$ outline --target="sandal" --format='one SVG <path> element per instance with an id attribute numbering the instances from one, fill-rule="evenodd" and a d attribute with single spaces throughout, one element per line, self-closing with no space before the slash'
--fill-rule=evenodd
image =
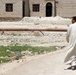
<path id="1" fill-rule="evenodd" d="M 74 70 L 76 69 L 76 66 L 72 66 L 71 69 Z"/>

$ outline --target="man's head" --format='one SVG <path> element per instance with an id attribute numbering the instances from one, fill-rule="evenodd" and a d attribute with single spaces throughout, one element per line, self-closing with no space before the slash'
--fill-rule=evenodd
<path id="1" fill-rule="evenodd" d="M 75 23 L 76 21 L 76 16 L 73 16 L 72 19 L 72 23 Z"/>

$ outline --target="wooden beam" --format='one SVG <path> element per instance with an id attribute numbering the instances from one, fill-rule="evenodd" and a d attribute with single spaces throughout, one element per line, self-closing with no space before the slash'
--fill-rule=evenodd
<path id="1" fill-rule="evenodd" d="M 60 28 L 43 28 L 39 29 L 33 28 L 0 28 L 0 31 L 53 31 L 57 32 L 55 31 L 60 32 L 66 32 L 67 30 L 68 29 Z"/>

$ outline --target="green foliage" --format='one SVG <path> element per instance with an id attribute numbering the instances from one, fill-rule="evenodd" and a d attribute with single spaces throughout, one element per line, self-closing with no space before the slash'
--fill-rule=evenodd
<path id="1" fill-rule="evenodd" d="M 0 46 L 0 57 L 10 57 L 16 56 L 17 53 L 18 55 L 20 54 L 16 52 L 29 51 L 32 55 L 45 53 L 57 50 L 56 47 L 53 46 L 49 47 L 40 47 L 26 46 Z M 4 58 L 5 59 L 1 58 L 0 59 L 0 61 L 5 62 L 10 61 L 8 60 Z"/>
<path id="2" fill-rule="evenodd" d="M 9 48 L 5 46 L 0 46 L 0 57 L 3 56 L 3 57 L 8 56 L 8 57 L 12 56 L 12 55 L 11 51 L 6 51 L 10 49 Z"/>
<path id="3" fill-rule="evenodd" d="M 56 49 L 56 48 L 52 46 L 50 47 L 32 47 L 31 52 L 34 54 L 40 54 L 49 52 L 57 50 Z"/>
<path id="4" fill-rule="evenodd" d="M 11 61 L 7 58 L 0 58 L 0 63 L 3 63 Z"/>

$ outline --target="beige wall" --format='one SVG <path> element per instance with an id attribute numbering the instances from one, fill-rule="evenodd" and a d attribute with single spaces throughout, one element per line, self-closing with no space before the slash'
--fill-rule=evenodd
<path id="1" fill-rule="evenodd" d="M 67 17 L 71 17 L 76 15 L 76 0 L 56 0 L 57 3 L 56 4 L 56 16 Z M 51 2 L 53 6 L 53 7 L 52 10 L 53 8 L 52 12 L 52 16 L 54 16 L 55 14 L 55 10 L 54 6 L 55 8 L 54 1 L 55 0 L 29 0 L 30 4 L 30 16 L 35 16 L 42 17 L 46 17 L 46 4 L 49 2 Z M 40 12 L 33 12 L 32 9 L 32 4 L 40 4 Z"/>
<path id="2" fill-rule="evenodd" d="M 29 2 L 30 6 L 30 16 L 35 16 L 42 17 L 46 17 L 46 5 L 48 2 L 52 3 L 53 7 L 51 8 L 53 9 L 52 12 L 53 13 L 52 16 L 54 16 L 54 0 L 29 0 L 30 4 Z M 33 12 L 32 9 L 32 4 L 40 4 L 40 11 L 38 12 Z"/>
<path id="3" fill-rule="evenodd" d="M 11 18 L 16 17 L 22 18 L 22 0 L 0 0 L 0 17 L 13 17 Z M 5 4 L 7 3 L 13 3 L 13 12 L 6 12 L 5 9 Z"/>
<path id="4" fill-rule="evenodd" d="M 9 18 L 7 17 L 12 18 L 22 18 L 23 17 L 23 13 L 24 11 L 24 13 L 25 18 L 26 16 L 30 16 L 33 17 L 31 16 L 35 17 L 33 16 L 42 17 L 46 17 L 46 5 L 48 2 L 52 3 L 52 16 L 54 16 L 55 14 L 55 9 L 54 0 L 4 0 L 0 0 L 0 18 Z M 76 15 L 76 0 L 56 0 L 56 12 L 56 16 L 67 17 L 71 17 Z M 5 9 L 5 4 L 7 3 L 13 3 L 13 12 L 6 12 Z M 40 4 L 40 11 L 38 12 L 33 12 L 32 9 L 32 4 Z M 23 11 L 23 1 L 25 2 L 24 9 Z"/>
<path id="5" fill-rule="evenodd" d="M 76 16 L 76 0 L 57 0 L 58 2 L 56 4 L 56 11 L 58 16 L 65 17 L 69 17 Z"/>

